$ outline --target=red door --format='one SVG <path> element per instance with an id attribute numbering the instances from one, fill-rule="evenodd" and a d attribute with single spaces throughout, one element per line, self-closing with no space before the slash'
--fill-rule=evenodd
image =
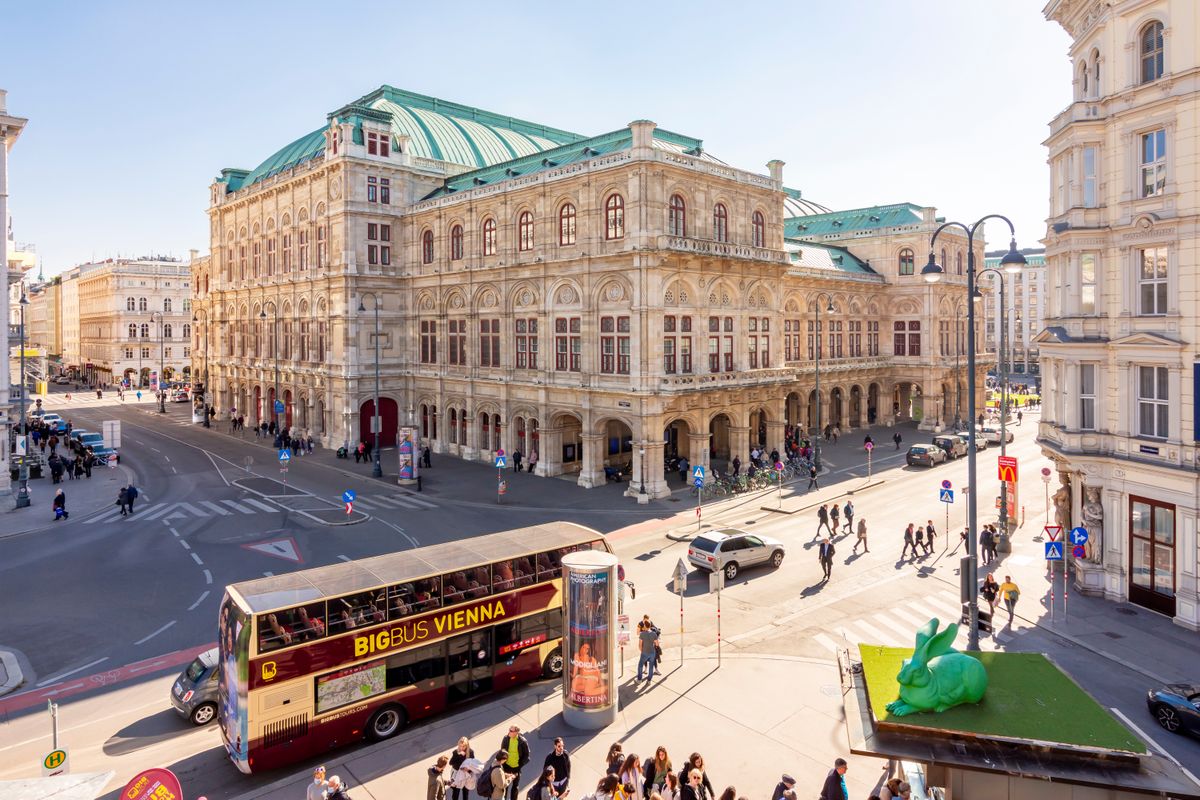
<path id="1" fill-rule="evenodd" d="M 374 413 L 374 400 L 368 400 L 360 407 L 360 438 L 364 441 L 372 443 L 372 446 L 382 446 L 386 447 L 395 446 L 397 441 L 398 425 L 398 406 L 395 400 L 388 398 L 380 398 L 381 431 L 380 442 L 376 443 L 371 432 L 371 419 Z"/>

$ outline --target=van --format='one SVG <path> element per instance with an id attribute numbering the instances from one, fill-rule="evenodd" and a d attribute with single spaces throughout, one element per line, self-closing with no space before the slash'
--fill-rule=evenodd
<path id="1" fill-rule="evenodd" d="M 213 648 L 199 654 L 181 673 L 172 686 L 170 700 L 176 711 L 196 725 L 205 725 L 215 718 L 217 710 L 218 688 L 218 650 Z"/>
<path id="2" fill-rule="evenodd" d="M 966 442 L 957 436 L 953 435 L 933 436 L 932 443 L 947 453 L 948 458 L 954 459 L 968 454 L 968 447 Z"/>

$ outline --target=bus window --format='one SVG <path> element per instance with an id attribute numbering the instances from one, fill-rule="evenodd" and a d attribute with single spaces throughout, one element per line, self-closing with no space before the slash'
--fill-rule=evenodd
<path id="1" fill-rule="evenodd" d="M 444 676 L 446 671 L 446 654 L 445 643 L 438 643 L 394 655 L 387 659 L 387 684 L 389 691 Z"/>
<path id="2" fill-rule="evenodd" d="M 515 588 L 514 561 L 501 561 L 493 564 L 493 586 L 494 592 L 499 593 L 509 591 Z"/>
<path id="3" fill-rule="evenodd" d="M 388 621 L 387 612 L 386 594 L 383 590 L 377 592 L 368 592 L 342 597 L 329 602 L 329 630 L 331 635 Z"/>
<path id="4" fill-rule="evenodd" d="M 325 604 L 321 602 L 265 614 L 259 616 L 259 652 L 264 653 L 279 649 L 290 645 L 322 638 L 326 633 Z"/>
<path id="5" fill-rule="evenodd" d="M 561 577 L 561 559 L 558 551 L 550 551 L 541 553 L 537 557 L 537 581 L 542 582 L 552 580 Z"/>
<path id="6" fill-rule="evenodd" d="M 468 579 L 467 596 L 472 599 L 482 598 L 488 596 L 491 592 L 492 583 L 490 567 L 479 567 L 468 571 Z"/>
<path id="7" fill-rule="evenodd" d="M 390 602 L 389 619 L 395 621 L 419 612 L 421 604 L 417 599 L 417 589 L 414 583 L 407 583 L 390 587 L 389 592 Z"/>
<path id="8" fill-rule="evenodd" d="M 414 596 L 415 611 L 422 612 L 441 607 L 442 594 L 440 576 L 416 582 L 416 588 Z"/>
<path id="9" fill-rule="evenodd" d="M 535 582 L 536 576 L 532 557 L 522 557 L 514 560 L 514 564 L 515 586 L 518 588 L 531 585 Z"/>
<path id="10" fill-rule="evenodd" d="M 445 574 L 441 579 L 443 588 L 442 601 L 444 607 L 463 602 L 468 597 L 467 593 L 469 581 L 465 571 Z"/>

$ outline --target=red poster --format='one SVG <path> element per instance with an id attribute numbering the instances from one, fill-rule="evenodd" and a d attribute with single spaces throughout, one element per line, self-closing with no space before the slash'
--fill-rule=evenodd
<path id="1" fill-rule="evenodd" d="M 122 794 L 123 800 L 183 800 L 182 790 L 178 779 L 171 771 L 161 768 L 153 768 L 144 771 L 131 780 L 124 788 Z"/>

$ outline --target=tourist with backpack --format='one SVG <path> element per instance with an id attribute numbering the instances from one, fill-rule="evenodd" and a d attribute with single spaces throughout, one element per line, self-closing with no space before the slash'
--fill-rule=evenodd
<path id="1" fill-rule="evenodd" d="M 511 775 L 502 769 L 502 764 L 509 754 L 504 750 L 499 750 L 486 763 L 476 782 L 476 794 L 480 797 L 489 800 L 503 800 Z"/>

